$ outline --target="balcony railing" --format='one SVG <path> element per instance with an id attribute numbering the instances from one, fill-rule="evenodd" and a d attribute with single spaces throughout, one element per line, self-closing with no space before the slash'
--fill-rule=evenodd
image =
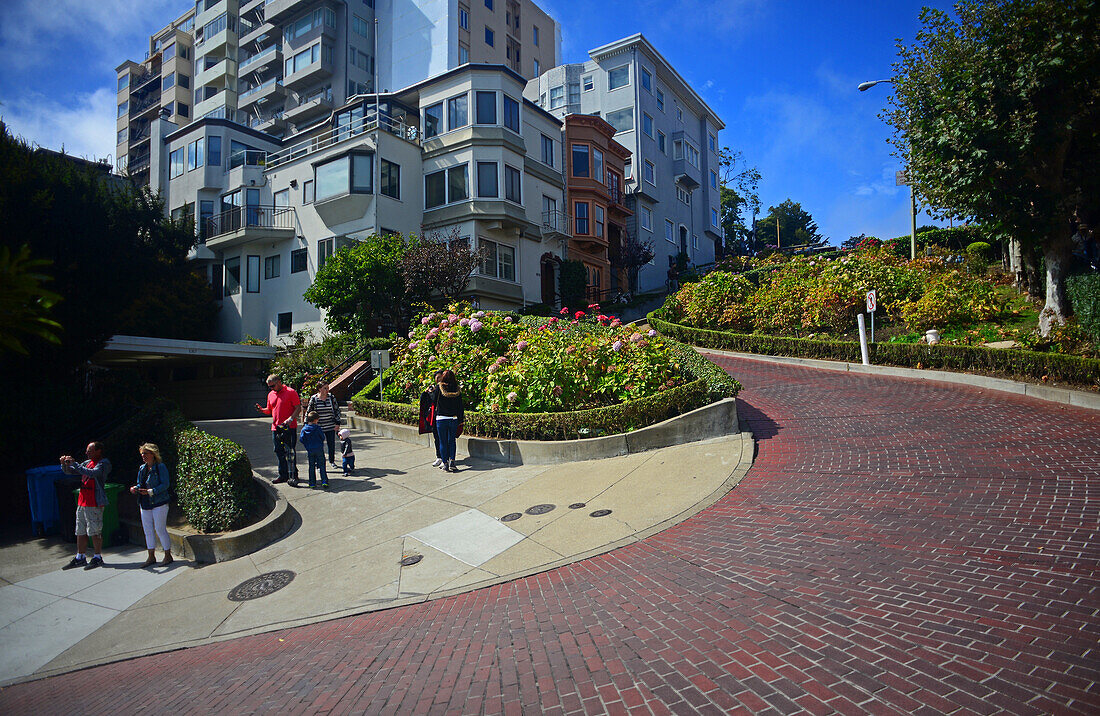
<path id="1" fill-rule="evenodd" d="M 288 207 L 264 206 L 254 206 L 250 207 L 236 207 L 208 218 L 206 236 L 207 240 L 226 234 L 245 229 L 257 228 L 262 229 L 296 229 L 296 218 L 295 209 Z"/>
<path id="2" fill-rule="evenodd" d="M 239 101 L 243 101 L 250 96 L 274 86 L 281 86 L 282 82 L 277 78 L 272 78 L 262 83 L 247 90 L 239 95 Z"/>
<path id="3" fill-rule="evenodd" d="M 277 49 L 277 46 L 273 45 L 257 54 L 253 55 L 239 64 L 239 71 L 244 71 L 253 64 L 274 55 Z"/>
<path id="4" fill-rule="evenodd" d="M 546 211 L 542 213 L 542 222 L 543 228 L 565 234 L 569 234 L 569 218 L 563 211 Z"/>
<path id="5" fill-rule="evenodd" d="M 266 151 L 262 150 L 240 150 L 229 155 L 229 169 L 244 166 L 258 166 L 262 167 L 266 165 L 268 155 Z"/>
<path id="6" fill-rule="evenodd" d="M 346 126 L 337 127 L 309 140 L 304 141 L 268 155 L 266 165 L 268 170 L 283 164 L 309 155 L 374 129 L 378 128 L 411 142 L 419 144 L 420 138 L 418 129 L 393 118 L 383 113 L 379 121 L 376 120 L 377 112 L 372 112 Z"/>

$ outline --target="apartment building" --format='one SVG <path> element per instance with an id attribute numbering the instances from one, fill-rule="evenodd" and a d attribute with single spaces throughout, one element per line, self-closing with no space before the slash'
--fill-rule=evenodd
<path id="1" fill-rule="evenodd" d="M 631 157 L 625 162 L 623 192 L 632 214 L 626 218 L 626 235 L 653 243 L 655 259 L 638 272 L 638 285 L 628 289 L 647 291 L 665 286 L 668 269 L 682 252 L 690 263 L 701 265 L 714 261 L 717 243 L 721 241 L 718 151 L 718 134 L 724 127 L 723 121 L 641 33 L 589 51 L 590 62 L 553 67 L 529 82 L 524 96 L 561 119 L 573 114 L 598 115 L 615 129 L 614 140 L 628 149 Z"/>

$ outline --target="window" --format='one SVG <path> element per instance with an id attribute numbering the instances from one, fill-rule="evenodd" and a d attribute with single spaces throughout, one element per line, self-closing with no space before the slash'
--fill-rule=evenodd
<path id="1" fill-rule="evenodd" d="M 624 162 L 624 176 L 627 180 L 633 178 L 632 169 L 632 159 L 627 158 Z"/>
<path id="2" fill-rule="evenodd" d="M 644 177 L 645 181 L 655 185 L 655 167 L 653 163 L 647 160 L 644 163 Z"/>
<path id="3" fill-rule="evenodd" d="M 118 79 L 117 91 L 120 92 L 129 87 L 130 77 L 129 73 L 121 76 Z"/>
<path id="4" fill-rule="evenodd" d="M 185 89 L 190 89 L 190 78 L 189 76 L 181 74 L 177 76 L 177 82 L 179 86 Z"/>
<path id="5" fill-rule="evenodd" d="M 685 204 L 690 204 L 690 193 L 679 185 L 676 186 L 677 196 L 678 200 Z"/>
<path id="6" fill-rule="evenodd" d="M 247 258 L 247 270 L 246 275 L 247 285 L 246 289 L 248 293 L 258 293 L 260 290 L 260 256 L 256 255 L 249 255 Z"/>
<path id="7" fill-rule="evenodd" d="M 187 149 L 187 172 L 203 166 L 204 161 L 204 139 L 199 139 L 194 142 L 189 143 Z"/>
<path id="8" fill-rule="evenodd" d="M 647 230 L 652 230 L 652 211 L 647 207 L 641 207 L 640 217 L 641 227 Z"/>
<path id="9" fill-rule="evenodd" d="M 315 171 L 314 198 L 318 201 L 349 193 L 368 193 L 372 192 L 373 156 L 366 154 L 350 154 L 316 166 Z"/>
<path id="10" fill-rule="evenodd" d="M 593 75 L 589 75 L 581 79 L 582 90 L 586 92 L 594 89 Z"/>
<path id="11" fill-rule="evenodd" d="M 458 49 L 459 51 L 459 64 L 469 64 L 469 48 L 464 44 L 460 44 Z"/>
<path id="12" fill-rule="evenodd" d="M 629 84 L 629 65 L 625 65 L 608 71 L 608 91 L 613 90 L 625 86 Z"/>
<path id="13" fill-rule="evenodd" d="M 694 167 L 698 168 L 700 155 L 698 150 L 694 146 L 685 141 L 684 146 L 685 155 L 688 162 Z"/>
<path id="14" fill-rule="evenodd" d="M 230 296 L 240 294 L 240 257 L 225 259 L 224 296 Z"/>
<path id="15" fill-rule="evenodd" d="M 128 130 L 126 129 L 118 130 L 116 144 L 121 144 L 125 142 L 127 138 Z"/>
<path id="16" fill-rule="evenodd" d="M 698 249 L 698 235 L 693 235 L 692 238 L 692 248 L 694 249 Z"/>
<path id="17" fill-rule="evenodd" d="M 494 46 L 494 31 L 485 26 L 484 36 L 485 34 L 485 43 L 490 46 Z"/>
<path id="18" fill-rule="evenodd" d="M 518 134 L 520 130 L 519 105 L 517 101 L 506 95 L 503 96 L 503 123 L 505 127 L 510 129 Z"/>
<path id="19" fill-rule="evenodd" d="M 209 136 L 207 139 L 207 164 L 210 166 L 221 166 L 222 161 L 221 156 L 221 136 Z"/>
<path id="20" fill-rule="evenodd" d="M 574 233 L 578 235 L 589 235 L 589 204 L 586 202 L 574 202 Z"/>
<path id="21" fill-rule="evenodd" d="M 475 116 L 477 124 L 482 124 L 495 125 L 497 122 L 496 109 L 496 93 L 487 91 L 479 91 L 475 93 Z"/>
<path id="22" fill-rule="evenodd" d="M 533 75 L 537 77 L 540 73 L 540 67 L 538 59 L 533 59 Z"/>
<path id="23" fill-rule="evenodd" d="M 380 193 L 395 199 L 400 199 L 400 165 L 381 158 L 381 180 Z"/>
<path id="24" fill-rule="evenodd" d="M 492 11 L 493 9 L 493 0 L 485 0 L 485 7 Z"/>
<path id="25" fill-rule="evenodd" d="M 564 85 L 550 88 L 549 93 L 550 109 L 556 109 L 561 107 L 564 103 Z"/>
<path id="26" fill-rule="evenodd" d="M 287 59 L 285 63 L 285 76 L 302 70 L 319 61 L 321 48 L 320 43 L 317 43 L 299 52 L 292 57 Z M 331 53 L 331 48 L 326 46 L 326 51 Z M 331 56 L 327 59 L 331 63 Z"/>
<path id="27" fill-rule="evenodd" d="M 676 161 L 683 158 L 683 142 L 680 140 L 675 140 L 673 144 L 673 157 Z"/>
<path id="28" fill-rule="evenodd" d="M 580 144 L 572 144 L 572 176 L 577 177 L 590 177 L 589 150 L 588 145 Z"/>
<path id="29" fill-rule="evenodd" d="M 276 330 L 278 335 L 284 335 L 292 333 L 292 313 L 289 312 L 277 314 L 277 325 Z"/>
<path id="30" fill-rule="evenodd" d="M 652 87 L 652 77 L 650 72 L 643 67 L 641 70 L 641 84 L 644 89 L 651 91 Z"/>
<path id="31" fill-rule="evenodd" d="M 459 8 L 459 25 L 462 29 L 469 30 L 469 15 L 468 11 L 464 8 Z"/>
<path id="32" fill-rule="evenodd" d="M 517 169 L 505 164 L 505 199 L 518 203 L 522 203 L 521 180 L 521 172 Z"/>
<path id="33" fill-rule="evenodd" d="M 128 100 L 124 100 L 122 103 L 118 104 L 118 110 L 117 117 L 121 117 L 128 112 L 128 104 L 129 106 Z"/>
<path id="34" fill-rule="evenodd" d="M 593 207 L 595 223 L 595 227 L 594 236 L 599 237 L 604 237 L 604 221 L 605 215 L 604 208 L 598 205 L 594 205 Z"/>
<path id="35" fill-rule="evenodd" d="M 712 189 L 718 189 L 718 176 L 716 172 L 712 171 L 710 173 L 710 184 Z"/>
<path id="36" fill-rule="evenodd" d="M 671 243 L 675 243 L 675 229 L 674 224 L 671 220 L 667 219 L 665 221 L 665 240 Z"/>
<path id="37" fill-rule="evenodd" d="M 469 198 L 468 180 L 468 166 L 464 164 L 457 167 L 453 167 L 447 170 L 448 186 L 448 201 L 453 202 L 463 200 Z"/>
<path id="38" fill-rule="evenodd" d="M 654 136 L 653 118 L 649 115 L 647 113 L 643 113 L 643 130 L 645 134 L 651 138 L 655 137 Z"/>
<path id="39" fill-rule="evenodd" d="M 334 252 L 335 246 L 335 237 L 330 237 L 330 238 L 318 240 L 317 244 L 318 248 L 318 271 L 322 268 L 329 257 L 331 257 Z"/>
<path id="40" fill-rule="evenodd" d="M 308 264 L 308 251 L 304 248 L 291 250 L 291 274 L 306 271 Z"/>
<path id="41" fill-rule="evenodd" d="M 425 176 L 425 207 L 429 209 L 448 203 L 469 199 L 468 182 L 468 166 L 464 164 L 458 166 L 432 173 Z"/>
<path id="42" fill-rule="evenodd" d="M 497 165 L 495 162 L 477 162 L 476 170 L 477 172 L 477 193 L 479 197 L 492 198 L 497 198 L 499 195 Z"/>
<path id="43" fill-rule="evenodd" d="M 208 226 L 208 223 L 214 212 L 214 201 L 210 200 L 202 200 L 199 202 L 200 210 L 199 226 L 198 228 L 200 237 L 205 237 Z"/>
<path id="44" fill-rule="evenodd" d="M 678 121 L 682 122 L 683 121 L 683 117 L 682 110 L 677 103 L 676 110 L 676 114 Z"/>
<path id="45" fill-rule="evenodd" d="M 268 280 L 276 278 L 280 276 L 280 271 L 281 255 L 273 255 L 265 258 L 264 265 L 264 276 L 265 280 Z"/>
<path id="46" fill-rule="evenodd" d="M 553 140 L 549 137 L 545 135 L 541 135 L 542 162 L 552 167 L 554 166 L 554 147 Z"/>
<path id="47" fill-rule="evenodd" d="M 592 148 L 593 163 L 593 178 L 602 183 L 604 178 L 604 156 L 602 151 L 594 147 Z"/>
<path id="48" fill-rule="evenodd" d="M 280 208 L 284 208 L 289 207 L 289 198 L 290 190 L 288 188 L 273 193 L 273 202 L 275 207 Z"/>
<path id="49" fill-rule="evenodd" d="M 447 100 L 448 112 L 448 131 L 452 130 L 468 125 L 468 96 L 464 94 Z"/>
<path id="50" fill-rule="evenodd" d="M 711 225 L 716 228 L 718 228 L 720 224 L 719 221 L 719 213 L 717 209 L 711 207 Z"/>
<path id="51" fill-rule="evenodd" d="M 666 135 L 662 132 L 658 131 L 657 136 L 658 148 L 661 153 L 667 154 Z"/>
<path id="52" fill-rule="evenodd" d="M 425 208 L 428 209 L 440 206 L 446 203 L 446 180 L 445 171 L 440 171 L 425 175 Z"/>
<path id="53" fill-rule="evenodd" d="M 171 73 L 162 79 L 162 91 L 166 91 L 176 85 L 176 73 Z"/>
<path id="54" fill-rule="evenodd" d="M 480 269 L 480 274 L 511 281 L 515 281 L 515 249 L 510 246 L 478 237 L 479 248 L 483 251 L 483 257 Z"/>
<path id="55" fill-rule="evenodd" d="M 189 106 L 181 101 L 176 104 L 176 113 L 183 117 L 189 117 Z"/>
<path id="56" fill-rule="evenodd" d="M 708 133 L 708 147 L 711 152 L 717 152 L 717 142 L 716 138 L 714 134 Z"/>
<path id="57" fill-rule="evenodd" d="M 184 173 L 184 147 L 171 152 L 169 157 L 170 171 L 170 178 L 178 177 Z"/>
<path id="58" fill-rule="evenodd" d="M 440 132 L 442 127 L 443 107 L 442 102 L 427 106 L 424 111 L 424 124 L 423 133 L 425 138 L 429 138 L 437 136 Z"/>
<path id="59" fill-rule="evenodd" d="M 354 32 L 362 37 L 366 38 L 370 37 L 370 32 L 369 23 L 365 20 L 357 15 L 353 15 L 352 28 Z"/>
<path id="60" fill-rule="evenodd" d="M 664 96 L 663 92 L 660 88 L 656 88 L 655 93 L 656 103 L 659 110 L 664 111 Z"/>
<path id="61" fill-rule="evenodd" d="M 630 107 L 607 113 L 605 117 L 606 121 L 615 128 L 616 132 L 624 132 L 633 130 L 634 126 L 633 119 L 633 111 Z"/>
<path id="62" fill-rule="evenodd" d="M 307 204 L 315 202 L 315 184 L 314 180 L 306 180 L 303 184 L 303 203 Z"/>
<path id="63" fill-rule="evenodd" d="M 568 102 L 575 105 L 580 103 L 580 87 L 579 83 L 568 83 Z"/>
<path id="64" fill-rule="evenodd" d="M 537 25 L 533 26 L 533 30 L 532 39 L 534 45 L 539 47 L 539 29 Z"/>

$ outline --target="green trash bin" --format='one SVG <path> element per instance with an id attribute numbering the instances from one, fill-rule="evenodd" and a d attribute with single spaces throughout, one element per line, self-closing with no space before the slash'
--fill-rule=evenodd
<path id="1" fill-rule="evenodd" d="M 104 508 L 102 536 L 104 548 L 111 546 L 114 542 L 114 538 L 119 529 L 119 518 L 118 505 L 122 495 L 127 487 L 121 484 L 113 483 L 107 483 L 104 488 L 108 499 L 108 505 Z M 79 494 L 79 487 L 73 492 L 75 500 Z"/>

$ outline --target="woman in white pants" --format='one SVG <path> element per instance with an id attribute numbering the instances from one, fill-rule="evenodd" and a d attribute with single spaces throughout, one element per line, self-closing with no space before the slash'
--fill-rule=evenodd
<path id="1" fill-rule="evenodd" d="M 159 539 L 165 557 L 159 566 L 166 566 L 172 563 L 171 544 L 167 529 L 167 520 L 170 497 L 170 477 L 167 467 L 162 461 L 159 449 L 154 443 L 144 443 L 139 449 L 144 464 L 138 469 L 137 484 L 131 487 L 130 492 L 138 496 L 142 521 L 148 552 L 148 557 L 142 568 L 156 565 L 155 552 L 155 539 Z"/>

